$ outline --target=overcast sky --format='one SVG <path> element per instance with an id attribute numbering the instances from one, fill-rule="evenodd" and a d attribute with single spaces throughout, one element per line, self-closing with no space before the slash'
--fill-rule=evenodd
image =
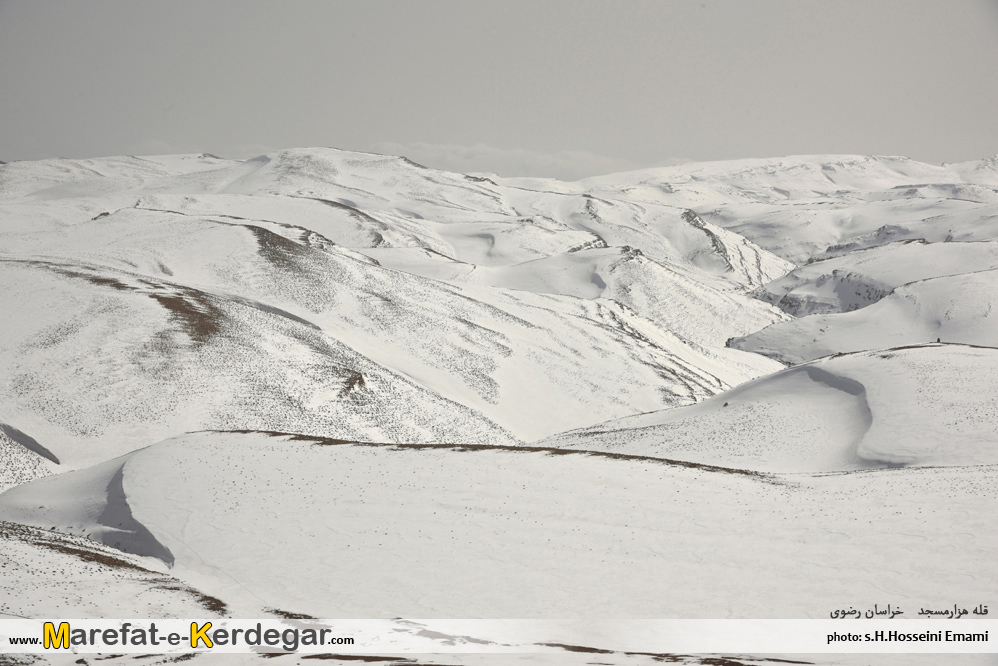
<path id="1" fill-rule="evenodd" d="M 809 1 L 775 0 L 622 2 L 477 0 L 380 2 L 147 1 L 72 1 L 0 0 L 0 160 L 191 152 L 243 158 L 278 148 L 316 145 L 401 154 L 428 165 L 457 170 L 572 178 L 687 159 L 706 160 L 808 153 L 902 154 L 933 163 L 978 159 L 998 152 L 998 0 Z"/>

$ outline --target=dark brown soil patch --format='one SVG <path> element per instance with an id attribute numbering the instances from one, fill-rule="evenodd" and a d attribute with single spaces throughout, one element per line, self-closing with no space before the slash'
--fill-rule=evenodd
<path id="1" fill-rule="evenodd" d="M 139 292 L 155 300 L 170 313 L 171 317 L 196 344 L 203 344 L 220 332 L 224 316 L 223 311 L 212 302 L 213 297 L 208 293 L 180 285 L 169 283 L 158 283 L 145 278 L 136 278 L 143 286 L 156 291 L 151 291 L 128 284 L 116 278 L 96 273 L 99 269 L 82 266 L 75 267 L 37 260 L 0 260 L 27 264 L 45 268 L 65 277 L 84 280 L 96 286 L 105 287 L 124 292 Z"/>
<path id="2" fill-rule="evenodd" d="M 587 653 L 600 654 L 614 654 L 615 651 L 582 646 L 578 646 L 565 644 L 551 643 L 542 643 L 541 646 L 559 648 L 571 652 Z"/>
<path id="3" fill-rule="evenodd" d="M 686 461 L 647 456 L 588 450 L 551 447 L 502 445 L 466 444 L 380 443 L 344 440 L 308 435 L 267 431 L 237 430 L 235 431 L 213 431 L 245 434 L 258 433 L 278 437 L 287 437 L 292 441 L 311 442 L 317 445 L 326 446 L 344 445 L 418 450 L 427 449 L 450 450 L 460 452 L 473 452 L 500 451 L 518 453 L 539 453 L 552 456 L 567 456 L 576 455 L 621 460 L 648 462 L 712 472 L 741 475 L 757 478 L 765 482 L 780 485 L 785 483 L 776 476 L 758 471 L 724 467 Z"/>
<path id="4" fill-rule="evenodd" d="M 313 620 L 318 618 L 305 614 L 295 613 L 281 610 L 276 608 L 267 609 L 267 612 L 277 615 L 286 619 L 303 620 Z"/>
<path id="5" fill-rule="evenodd" d="M 101 564 L 110 568 L 127 569 L 148 573 L 156 573 L 127 561 L 109 556 L 105 554 L 93 551 L 89 551 L 57 543 L 41 540 L 31 540 L 30 543 L 79 558 L 84 561 Z"/>
<path id="6" fill-rule="evenodd" d="M 184 330 L 195 343 L 202 344 L 220 333 L 223 319 L 222 311 L 213 305 L 206 294 L 185 288 L 182 295 L 150 294 L 150 296 L 171 313 L 172 318 L 181 325 Z"/>
<path id="7" fill-rule="evenodd" d="M 156 586 L 156 589 L 179 592 L 185 593 L 195 597 L 198 602 L 206 609 L 212 612 L 222 615 L 227 611 L 227 605 L 222 601 L 179 582 L 174 579 L 160 578 L 156 580 L 162 584 Z"/>
<path id="8" fill-rule="evenodd" d="M 362 655 L 323 654 L 311 654 L 309 655 L 302 655 L 300 659 L 336 660 L 351 661 L 374 662 L 414 663 L 414 660 L 405 658 L 393 657 L 385 657 Z"/>

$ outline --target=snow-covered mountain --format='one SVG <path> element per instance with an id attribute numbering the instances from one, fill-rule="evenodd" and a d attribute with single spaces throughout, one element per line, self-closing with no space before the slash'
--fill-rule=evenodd
<path id="1" fill-rule="evenodd" d="M 900 157 L 822 155 L 695 164 L 601 177 L 585 181 L 598 192 L 621 196 L 638 203 L 671 202 L 693 207 L 703 219 L 753 240 L 757 244 L 799 265 L 810 259 L 896 240 L 921 238 L 933 242 L 993 239 L 998 229 L 998 155 L 979 161 L 935 166 Z"/>
<path id="2" fill-rule="evenodd" d="M 100 160 L 6 165 L 2 174 L 4 241 L 1 257 L 5 312 L 33 312 L 11 326 L 1 351 L 3 420 L 34 437 L 71 465 L 100 460 L 180 432 L 210 428 L 275 430 L 385 441 L 526 441 L 638 411 L 688 404 L 776 368 L 764 358 L 725 348 L 724 341 L 788 317 L 745 293 L 745 288 L 783 273 L 786 263 L 722 229 L 713 229 L 682 209 L 602 203 L 588 196 L 536 191 L 425 169 L 403 159 L 326 150 L 294 150 L 235 164 L 208 157 Z M 729 245 L 752 261 L 731 264 Z"/>
<path id="3" fill-rule="evenodd" d="M 994 596 L 994 466 L 998 463 L 997 340 L 992 313 L 998 286 L 998 158 L 938 167 L 895 157 L 815 156 L 681 165 L 566 182 L 445 173 L 400 158 L 327 149 L 294 149 L 239 162 L 201 155 L 17 162 L 0 166 L 0 310 L 0 491 L 0 535 L 19 571 L 0 612 L 33 616 L 68 607 L 78 616 L 108 614 L 124 598 L 148 598 L 148 612 L 338 616 L 567 617 L 823 617 L 831 603 L 950 603 L 954 594 Z M 59 595 L 42 562 L 57 561 L 80 581 L 123 586 L 103 604 Z M 945 568 L 928 543 L 949 543 Z"/>

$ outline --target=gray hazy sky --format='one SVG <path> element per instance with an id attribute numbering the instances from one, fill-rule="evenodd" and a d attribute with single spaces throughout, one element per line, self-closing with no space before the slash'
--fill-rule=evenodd
<path id="1" fill-rule="evenodd" d="M 936 163 L 976 159 L 998 153 L 998 0 L 809 1 L 805 0 L 702 0 L 669 2 L 557 0 L 291 2 L 223 1 L 0 1 L 0 160 L 205 151 L 229 157 L 247 157 L 276 148 L 319 145 L 402 154 L 438 168 L 571 178 L 685 159 L 703 160 L 810 153 L 894 154 Z"/>

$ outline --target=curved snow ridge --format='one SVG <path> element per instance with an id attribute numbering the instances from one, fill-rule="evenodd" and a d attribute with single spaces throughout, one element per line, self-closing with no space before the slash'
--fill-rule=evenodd
<path id="1" fill-rule="evenodd" d="M 998 397 L 993 390 L 993 376 L 998 367 L 998 349 L 934 344 L 832 356 L 746 383 L 692 406 L 643 414 L 557 435 L 539 443 L 548 446 L 605 450 L 630 454 L 660 456 L 715 465 L 770 472 L 813 472 L 916 465 L 923 466 L 981 465 L 998 463 Z"/>
<path id="2" fill-rule="evenodd" d="M 159 567 L 137 557 L 132 557 L 89 539 L 12 522 L 0 521 L 0 550 L 4 555 L 4 576 L 0 596 L 0 616 L 41 617 L 65 617 L 69 607 L 78 618 L 98 618 L 120 613 L 128 617 L 215 617 L 227 614 L 226 604 L 161 571 Z"/>
<path id="3" fill-rule="evenodd" d="M 707 464 L 768 472 L 799 472 L 859 469 L 869 466 L 855 457 L 858 444 L 870 425 L 870 413 L 863 387 L 824 369 L 800 366 L 748 382 L 695 405 L 639 415 L 555 436 L 539 443 L 553 446 L 605 450 L 622 453 L 659 456 Z"/>
<path id="4" fill-rule="evenodd" d="M 106 528 L 101 535 L 100 541 L 105 544 L 121 551 L 138 555 L 154 557 L 171 567 L 175 559 L 172 553 L 156 539 L 148 529 L 134 518 L 123 487 L 124 465 L 121 466 L 110 480 L 106 489 L 106 503 L 101 513 L 97 518 L 97 524 Z"/>
<path id="5" fill-rule="evenodd" d="M 992 464 L 998 462 L 998 398 L 993 388 L 993 378 L 998 367 L 998 349 L 951 344 L 926 344 L 891 348 L 881 351 L 847 355 L 821 362 L 835 365 L 837 372 L 867 385 L 867 400 L 874 419 L 858 446 L 856 454 L 860 459 L 883 465 L 959 465 Z"/>
<path id="6" fill-rule="evenodd" d="M 33 438 L 14 427 L 8 424 L 0 422 L 0 431 L 9 438 L 15 442 L 21 445 L 26 449 L 59 465 L 58 458 Z"/>
<path id="7" fill-rule="evenodd" d="M 146 527 L 133 516 L 125 490 L 125 468 L 137 452 L 88 468 L 47 477 L 14 487 L 0 495 L 0 519 L 59 531 L 68 534 L 87 537 L 123 552 L 145 557 L 152 557 L 172 567 L 175 557 Z"/>
<path id="8" fill-rule="evenodd" d="M 60 462 L 56 456 L 30 436 L 9 424 L 0 421 L 0 493 L 9 488 L 28 481 L 55 473 Z"/>
<path id="9" fill-rule="evenodd" d="M 866 388 L 862 383 L 841 375 L 830 372 L 816 365 L 802 366 L 801 368 L 812 380 L 848 394 L 857 398 L 861 407 L 861 411 L 865 411 L 862 425 L 864 436 L 872 424 L 873 418 L 866 396 L 867 392 Z"/>

